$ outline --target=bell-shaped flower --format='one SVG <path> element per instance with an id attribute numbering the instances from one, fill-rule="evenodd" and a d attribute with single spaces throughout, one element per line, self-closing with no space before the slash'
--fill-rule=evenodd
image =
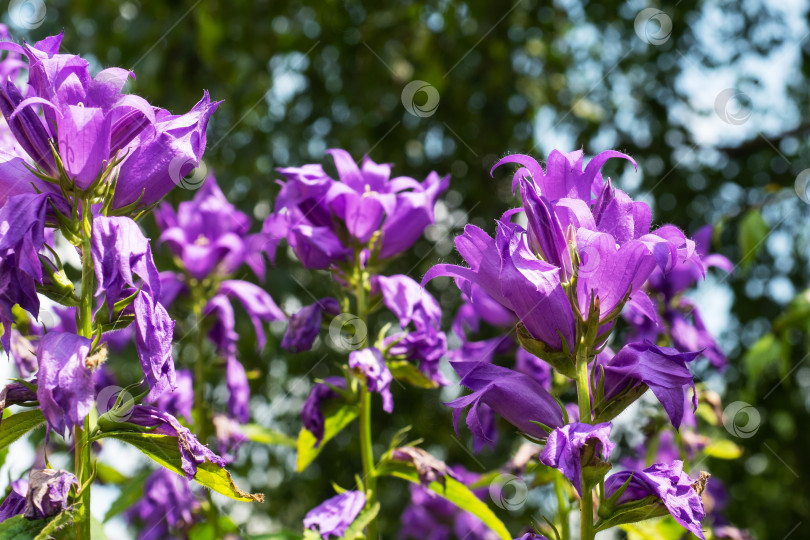
<path id="1" fill-rule="evenodd" d="M 110 316 L 114 315 L 114 304 L 135 294 L 134 300 L 122 310 L 135 316 L 135 342 L 143 371 L 150 388 L 149 400 L 155 400 L 164 392 L 175 387 L 174 365 L 171 350 L 174 322 L 159 301 L 161 281 L 154 262 L 149 241 L 134 221 L 127 217 L 113 217 L 97 216 L 93 221 L 92 252 L 98 283 L 96 295 L 104 295 Z"/>
<path id="2" fill-rule="evenodd" d="M 418 362 L 420 370 L 428 377 L 438 384 L 443 385 L 446 381 L 439 371 L 439 362 L 447 351 L 446 335 L 440 330 L 442 315 L 441 309 L 436 299 L 412 279 L 404 275 L 376 276 L 372 284 L 372 292 L 380 291 L 384 305 L 398 318 L 402 331 L 387 337 L 384 341 L 384 345 L 389 346 L 388 352 L 390 356 Z"/>
<path id="3" fill-rule="evenodd" d="M 303 522 L 305 528 L 317 532 L 322 538 L 329 540 L 333 536 L 339 538 L 345 535 L 348 528 L 355 520 L 365 505 L 366 499 L 365 494 L 360 491 L 346 491 L 327 500 L 311 510 L 306 515 Z"/>
<path id="4" fill-rule="evenodd" d="M 39 342 L 37 353 L 39 369 L 37 375 L 37 397 L 49 428 L 64 436 L 66 428 L 83 425 L 84 419 L 92 409 L 95 395 L 92 373 L 86 364 L 91 345 L 91 340 L 71 333 L 47 332 Z"/>
<path id="5" fill-rule="evenodd" d="M 463 408 L 471 407 L 467 415 L 467 424 L 472 433 L 483 440 L 492 440 L 483 428 L 480 412 L 482 405 L 486 405 L 522 432 L 538 439 L 544 438 L 549 434 L 541 424 L 551 429 L 564 425 L 562 412 L 558 403 L 537 381 L 527 375 L 496 365 L 480 362 L 457 362 L 452 365 L 461 378 L 460 384 L 472 390 L 471 394 L 458 398 L 446 405 L 454 409 L 454 421 L 458 434 L 458 424 Z"/>
<path id="6" fill-rule="evenodd" d="M 317 448 L 321 443 L 325 433 L 325 419 L 322 409 L 325 401 L 338 398 L 339 394 L 330 387 L 341 388 L 346 388 L 346 380 L 342 377 L 327 377 L 323 383 L 318 383 L 314 385 L 303 405 L 301 413 L 303 426 L 312 433 L 316 440 L 314 447 Z"/>
<path id="7" fill-rule="evenodd" d="M 10 483 L 10 491 L 0 505 L 0 523 L 12 517 L 24 514 L 26 506 L 26 497 L 28 490 L 28 479 L 20 479 Z"/>
<path id="8" fill-rule="evenodd" d="M 609 476 L 605 481 L 605 493 L 608 500 L 622 489 L 624 490 L 612 504 L 619 507 L 650 497 L 658 499 L 657 503 L 667 510 L 678 523 L 700 539 L 706 540 L 701 527 L 701 522 L 705 516 L 704 506 L 700 496 L 705 486 L 705 478 L 702 474 L 700 479 L 693 479 L 683 471 L 683 462 L 678 460 L 670 464 L 657 463 L 645 469 L 634 471 L 622 471 Z M 647 517 L 652 517 L 654 512 L 649 512 Z"/>
<path id="9" fill-rule="evenodd" d="M 685 400 L 690 387 L 693 392 L 693 408 L 697 408 L 697 398 L 694 392 L 694 379 L 687 365 L 701 353 L 681 353 L 675 349 L 667 347 L 659 347 L 649 342 L 629 343 L 613 356 L 608 349 L 597 357 L 597 373 L 604 369 L 604 382 L 599 381 L 598 385 L 604 385 L 604 403 L 595 403 L 597 411 L 605 406 L 609 407 L 612 400 L 620 399 L 627 393 L 633 393 L 636 399 L 647 387 L 651 389 L 664 408 L 674 426 L 678 429 L 684 416 Z M 616 410 L 610 417 L 614 416 L 621 410 Z M 630 403 L 624 403 L 623 408 Z"/>
<path id="10" fill-rule="evenodd" d="M 337 299 L 329 297 L 321 299 L 314 303 L 303 307 L 289 318 L 288 326 L 281 343 L 282 348 L 293 353 L 298 353 L 310 350 L 321 329 L 321 325 L 324 313 L 334 316 L 340 314 L 340 305 Z"/>
<path id="11" fill-rule="evenodd" d="M 328 150 L 334 160 L 340 181 L 330 178 L 320 165 L 306 165 L 302 167 L 278 169 L 286 180 L 277 199 L 275 212 L 266 221 L 267 246 L 271 261 L 280 239 L 285 237 L 301 262 L 309 268 L 326 268 L 335 263 L 348 260 L 354 245 L 367 245 L 374 239 L 376 255 L 382 259 L 393 257 L 410 247 L 421 235 L 426 226 L 434 222 L 433 210 L 437 198 L 449 185 L 449 177 L 441 178 L 434 172 L 422 183 L 404 176 L 391 179 L 391 165 L 376 163 L 366 156 L 360 168 L 346 151 L 338 149 Z"/>
<path id="12" fill-rule="evenodd" d="M 357 351 L 352 351 L 349 355 L 348 364 L 350 368 L 357 370 L 365 377 L 367 386 L 369 391 L 380 394 L 383 400 L 383 410 L 389 413 L 393 411 L 393 399 L 390 388 L 393 377 L 389 369 L 381 352 L 375 348 L 368 348 Z"/>
<path id="13" fill-rule="evenodd" d="M 191 201 L 186 201 L 179 204 L 176 212 L 168 203 L 162 203 L 154 214 L 159 226 L 162 230 L 160 239 L 181 262 L 184 269 L 197 280 L 202 280 L 214 273 L 226 276 L 231 274 L 246 261 L 256 259 L 249 257 L 249 242 L 251 237 L 247 234 L 250 227 L 250 220 L 247 215 L 237 210 L 227 199 L 218 186 L 214 177 L 210 175 Z"/>
<path id="14" fill-rule="evenodd" d="M 595 459 L 607 461 L 615 445 L 609 439 L 612 424 L 604 423 L 593 425 L 575 422 L 555 429 L 549 434 L 544 448 L 540 454 L 539 459 L 540 463 L 560 470 L 574 486 L 578 493 L 582 496 L 582 465 L 589 466 L 588 461 Z M 590 449 L 590 455 L 586 455 L 586 448 Z"/>
<path id="15" fill-rule="evenodd" d="M 126 517 L 131 522 L 141 522 L 144 526 L 138 540 L 160 540 L 171 537 L 174 532 L 185 530 L 193 524 L 193 512 L 200 504 L 191 491 L 189 481 L 164 468 L 160 467 L 147 478 L 143 485 L 143 496 L 127 510 Z"/>

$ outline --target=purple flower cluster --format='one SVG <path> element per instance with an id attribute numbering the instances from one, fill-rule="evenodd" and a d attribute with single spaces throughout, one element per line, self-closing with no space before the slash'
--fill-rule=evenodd
<path id="1" fill-rule="evenodd" d="M 276 248 L 282 239 L 286 239 L 300 261 L 307 268 L 322 269 L 349 261 L 353 256 L 355 247 L 365 251 L 367 257 L 382 260 L 396 256 L 412 246 L 426 227 L 434 221 L 433 208 L 438 197 L 449 185 L 449 177 L 440 177 L 433 171 L 423 183 L 408 177 L 391 178 L 391 165 L 376 163 L 366 156 L 360 168 L 345 150 L 333 149 L 327 152 L 333 157 L 339 179 L 335 180 L 326 173 L 321 165 L 311 164 L 301 167 L 278 169 L 286 180 L 276 200 L 275 211 L 265 222 L 262 232 L 266 235 L 268 256 L 274 261 Z"/>

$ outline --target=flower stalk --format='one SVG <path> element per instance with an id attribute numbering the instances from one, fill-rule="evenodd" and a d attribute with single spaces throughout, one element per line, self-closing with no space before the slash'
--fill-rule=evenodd
<path id="1" fill-rule="evenodd" d="M 365 381 L 360 380 L 359 418 L 361 454 L 363 469 L 363 474 L 366 490 L 367 506 L 374 507 L 377 499 L 375 462 L 373 452 L 373 443 L 371 421 L 371 394 Z M 359 251 L 355 256 L 354 281 L 357 316 L 367 330 L 368 324 L 367 290 L 368 286 L 368 275 L 362 267 L 361 258 Z M 378 538 L 376 518 L 370 521 L 367 527 L 367 540 L 374 540 Z"/>

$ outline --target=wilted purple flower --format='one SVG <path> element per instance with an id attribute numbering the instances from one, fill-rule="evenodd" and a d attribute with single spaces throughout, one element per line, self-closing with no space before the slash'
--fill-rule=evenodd
<path id="1" fill-rule="evenodd" d="M 226 198 L 218 186 L 214 177 L 210 175 L 191 201 L 186 201 L 179 204 L 176 212 L 168 203 L 162 203 L 154 213 L 157 222 L 162 231 L 160 239 L 182 263 L 184 269 L 197 280 L 202 280 L 213 274 L 226 276 L 231 274 L 244 263 L 257 257 L 249 257 L 249 242 L 251 237 L 247 233 L 250 228 L 250 218 L 245 214 L 237 210 Z"/>
<path id="2" fill-rule="evenodd" d="M 287 329 L 281 343 L 282 347 L 289 352 L 298 353 L 310 350 L 321 329 L 321 324 L 324 313 L 337 316 L 340 312 L 340 305 L 337 299 L 329 297 L 303 307 L 297 312 L 290 316 Z"/>
<path id="3" fill-rule="evenodd" d="M 563 416 L 557 401 L 538 383 L 531 377 L 500 366 L 481 362 L 457 362 L 452 365 L 461 378 L 460 384 L 472 390 L 471 394 L 458 398 L 446 405 L 454 409 L 454 420 L 458 434 L 458 422 L 463 408 L 471 406 L 467 419 L 467 424 L 472 433 L 477 437 L 484 440 L 492 440 L 483 428 L 479 410 L 482 405 L 486 405 L 521 431 L 536 438 L 545 438 L 549 433 L 533 421 L 539 422 L 553 429 L 564 425 Z"/>
<path id="4" fill-rule="evenodd" d="M 514 540 L 549 540 L 546 536 L 531 532 L 527 532 Z"/>
<path id="5" fill-rule="evenodd" d="M 442 315 L 441 308 L 433 296 L 412 279 L 404 275 L 375 276 L 372 286 L 372 293 L 377 289 L 381 292 L 384 304 L 398 319 L 403 332 L 385 338 L 384 345 L 389 346 L 388 355 L 419 362 L 420 370 L 432 380 L 439 384 L 448 384 L 439 371 L 439 362 L 447 351 L 446 335 L 440 331 Z"/>
<path id="6" fill-rule="evenodd" d="M 327 151 L 334 159 L 340 181 L 330 178 L 320 165 L 309 164 L 299 168 L 278 169 L 286 180 L 277 199 L 275 213 L 270 216 L 265 224 L 268 251 L 272 261 L 278 241 L 285 236 L 302 264 L 310 268 L 326 268 L 332 264 L 349 258 L 354 243 L 367 244 L 379 230 L 382 236 L 376 243 L 379 258 L 385 259 L 395 256 L 411 246 L 434 219 L 433 210 L 437 197 L 447 188 L 449 177 L 441 178 L 434 172 L 422 183 L 407 177 L 390 178 L 391 166 L 374 162 L 366 156 L 360 169 L 346 151 L 337 149 Z"/>
<path id="7" fill-rule="evenodd" d="M 138 520 L 145 525 L 138 536 L 138 540 L 160 540 L 171 537 L 174 532 L 185 530 L 193 524 L 193 510 L 200 505 L 190 490 L 189 481 L 161 467 L 150 475 L 144 483 L 142 498 L 126 511 L 126 515 L 129 521 Z"/>
<path id="8" fill-rule="evenodd" d="M 94 399 L 94 387 L 91 370 L 86 366 L 86 360 L 90 350 L 91 340 L 71 333 L 49 332 L 40 340 L 37 351 L 39 370 L 37 374 L 38 380 L 37 397 L 50 429 L 57 431 L 60 435 L 64 435 L 66 429 L 78 425 L 82 425 L 85 418 L 92 408 Z"/>
<path id="9" fill-rule="evenodd" d="M 593 452 L 595 456 L 601 455 L 602 460 L 607 461 L 614 447 L 609 438 L 611 427 L 611 423 L 603 423 L 595 425 L 585 424 L 576 422 L 554 429 L 549 435 L 545 446 L 539 457 L 539 462 L 547 466 L 557 468 L 569 479 L 581 497 L 582 495 L 581 480 L 583 451 L 588 444 L 593 444 Z"/>
<path id="10" fill-rule="evenodd" d="M 27 386 L 18 382 L 11 382 L 3 387 L 0 391 L 0 421 L 2 418 L 3 412 L 7 406 L 22 404 L 37 401 L 38 397 L 36 391 L 32 390 Z M 31 382 L 35 387 L 38 381 L 35 380 Z"/>
<path id="11" fill-rule="evenodd" d="M 661 403 L 675 428 L 679 428 L 684 415 L 685 396 L 691 386 L 693 393 L 693 408 L 697 408 L 697 398 L 695 394 L 693 377 L 686 364 L 696 358 L 700 353 L 681 353 L 670 347 L 659 347 L 649 342 L 628 344 L 612 357 L 607 349 L 597 357 L 597 363 L 604 368 L 605 378 L 605 401 L 608 402 L 629 388 L 643 383 L 650 388 Z"/>
<path id="12" fill-rule="evenodd" d="M 632 477 L 628 486 L 616 502 L 619 505 L 643 499 L 649 496 L 657 497 L 677 522 L 699 538 L 705 540 L 701 525 L 705 513 L 700 494 L 705 484 L 693 479 L 683 471 L 683 462 L 677 460 L 670 464 L 656 464 L 639 471 L 622 471 L 608 477 L 605 481 L 605 491 L 608 498 L 617 492 L 628 479 Z"/>
<path id="13" fill-rule="evenodd" d="M 29 475 L 28 489 L 24 516 L 29 519 L 43 519 L 56 515 L 66 508 L 71 486 L 79 487 L 79 483 L 76 477 L 67 471 L 50 469 L 32 469 Z"/>
<path id="14" fill-rule="evenodd" d="M 366 501 L 365 495 L 359 491 L 347 491 L 325 501 L 307 513 L 303 522 L 305 528 L 316 531 L 327 540 L 333 536 L 342 537 L 363 508 Z"/>
<path id="15" fill-rule="evenodd" d="M 350 368 L 359 370 L 365 377 L 368 390 L 380 394 L 383 401 L 383 410 L 389 413 L 393 411 L 393 398 L 390 389 L 390 385 L 393 380 L 393 377 L 389 369 L 381 352 L 376 348 L 368 348 L 357 351 L 350 352 L 348 363 Z"/>
<path id="16" fill-rule="evenodd" d="M 412 446 L 395 448 L 392 453 L 392 459 L 412 463 L 416 469 L 422 486 L 427 487 L 434 481 L 444 485 L 446 484 L 446 476 L 456 478 L 455 472 L 442 461 L 437 459 L 426 451 L 418 447 Z"/>
<path id="17" fill-rule="evenodd" d="M 135 316 L 135 340 L 141 365 L 150 388 L 149 400 L 154 400 L 167 390 L 175 388 L 175 376 L 171 348 L 174 325 L 166 310 L 159 302 L 161 281 L 153 259 L 149 242 L 135 222 L 129 218 L 97 216 L 93 222 L 92 252 L 98 283 L 97 295 L 104 294 L 111 317 L 114 304 L 140 290 L 130 307 L 125 308 Z"/>
<path id="18" fill-rule="evenodd" d="M 194 403 L 194 392 L 193 377 L 190 369 L 186 369 L 176 370 L 176 386 L 174 390 L 161 394 L 155 404 L 158 409 L 165 411 L 176 417 L 181 416 L 188 420 L 192 420 L 192 411 Z"/>
<path id="19" fill-rule="evenodd" d="M 324 436 L 325 422 L 324 416 L 321 408 L 324 401 L 338 397 L 338 393 L 327 385 L 329 385 L 339 388 L 346 388 L 346 380 L 342 377 L 327 377 L 323 383 L 315 384 L 312 389 L 303 406 L 301 413 L 303 426 L 314 435 L 316 439 L 315 448 L 319 446 Z"/>
<path id="20" fill-rule="evenodd" d="M 39 253 L 45 242 L 45 224 L 52 210 L 51 204 L 61 211 L 68 212 L 64 200 L 46 193 L 38 194 L 33 193 L 17 195 L 9 199 L 0 210 L 0 321 L 5 329 L 0 340 L 4 349 L 8 352 L 10 345 L 11 327 L 13 322 L 12 307 L 17 304 L 37 318 L 39 314 L 39 299 L 37 295 L 36 284 L 43 284 L 43 273 Z"/>
<path id="21" fill-rule="evenodd" d="M 9 493 L 0 505 L 0 523 L 10 518 L 24 513 L 26 506 L 26 497 L 28 490 L 28 480 L 24 479 L 20 479 L 10 483 L 11 489 Z"/>
<path id="22" fill-rule="evenodd" d="M 194 435 L 173 416 L 166 412 L 150 406 L 136 405 L 131 408 L 128 423 L 143 427 L 156 428 L 151 432 L 178 438 L 178 445 L 181 456 L 181 467 L 188 479 L 194 478 L 198 466 L 208 461 L 221 467 L 225 467 L 225 461 L 206 446 L 200 443 Z"/>

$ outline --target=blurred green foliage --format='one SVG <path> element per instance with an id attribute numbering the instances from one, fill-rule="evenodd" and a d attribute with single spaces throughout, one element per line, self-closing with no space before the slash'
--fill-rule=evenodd
<path id="1" fill-rule="evenodd" d="M 636 158 L 640 172 L 618 161 L 605 168 L 623 189 L 654 204 L 657 223 L 672 222 L 691 232 L 704 223 L 718 223 L 716 248 L 741 265 L 728 280 L 715 279 L 708 292 L 724 291 L 734 303 L 720 335 L 732 367 L 709 383 L 725 393 L 725 402 L 746 401 L 761 412 L 761 425 L 753 437 L 736 440 L 744 454 L 736 461 L 709 460 L 708 466 L 730 489 L 729 519 L 764 539 L 810 536 L 810 491 L 802 486 L 808 476 L 810 369 L 807 365 L 808 297 L 790 298 L 808 286 L 808 207 L 793 194 L 795 176 L 807 166 L 810 63 L 806 6 L 790 8 L 773 1 L 684 0 L 664 9 L 673 27 L 661 44 L 645 43 L 633 26 L 644 2 L 562 0 L 386 2 L 270 0 L 123 1 L 47 0 L 45 24 L 31 31 L 10 27 L 17 38 L 36 39 L 65 30 L 64 49 L 94 59 L 98 66 L 119 65 L 137 72 L 130 90 L 173 112 L 185 112 L 207 88 L 214 99 L 225 100 L 210 124 L 206 161 L 233 202 L 259 220 L 268 214 L 277 191 L 274 168 L 323 161 L 325 148 L 338 147 L 396 165 L 395 173 L 423 179 L 430 170 L 453 174 L 438 224 L 394 270 L 418 277 L 440 258 L 454 261 L 452 238 L 468 220 L 491 230 L 492 220 L 513 204 L 506 171 L 488 173 L 497 158 L 509 152 L 532 152 L 541 157 L 557 144 L 591 154 L 612 147 Z M 299 528 L 304 513 L 332 492 L 327 480 L 349 486 L 360 460 L 321 459 L 301 475 L 296 473 L 291 449 L 253 444 L 235 467 L 251 488 L 267 490 L 267 502 L 237 515 L 252 526 Z M 329 357 L 323 349 L 287 358 L 273 340 L 261 356 L 252 352 L 252 332 L 245 326 L 242 357 L 251 372 L 257 421 L 294 435 L 299 427 L 297 412 L 308 389 L 307 380 L 328 374 Z M 439 391 L 395 391 L 397 424 L 378 414 L 380 445 L 408 422 L 439 456 L 477 472 L 502 464 L 509 447 L 474 457 L 467 451 L 468 435 L 456 440 Z M 308 274 L 281 254 L 278 267 L 270 273 L 265 286 L 289 309 L 329 292 L 328 280 Z M 401 90 L 412 80 L 424 80 L 438 91 L 440 102 L 435 114 L 421 118 L 408 113 L 401 101 Z M 383 481 L 384 537 L 393 538 L 398 507 L 408 498 L 405 485 Z M 357 456 L 352 437 L 342 432 L 323 456 Z M 459 295 L 450 289 L 436 293 L 451 315 Z M 734 113 L 719 95 L 726 87 L 737 89 Z M 502 514 L 515 529 L 532 516 Z M 193 195 L 179 188 L 168 197 L 174 204 Z"/>

